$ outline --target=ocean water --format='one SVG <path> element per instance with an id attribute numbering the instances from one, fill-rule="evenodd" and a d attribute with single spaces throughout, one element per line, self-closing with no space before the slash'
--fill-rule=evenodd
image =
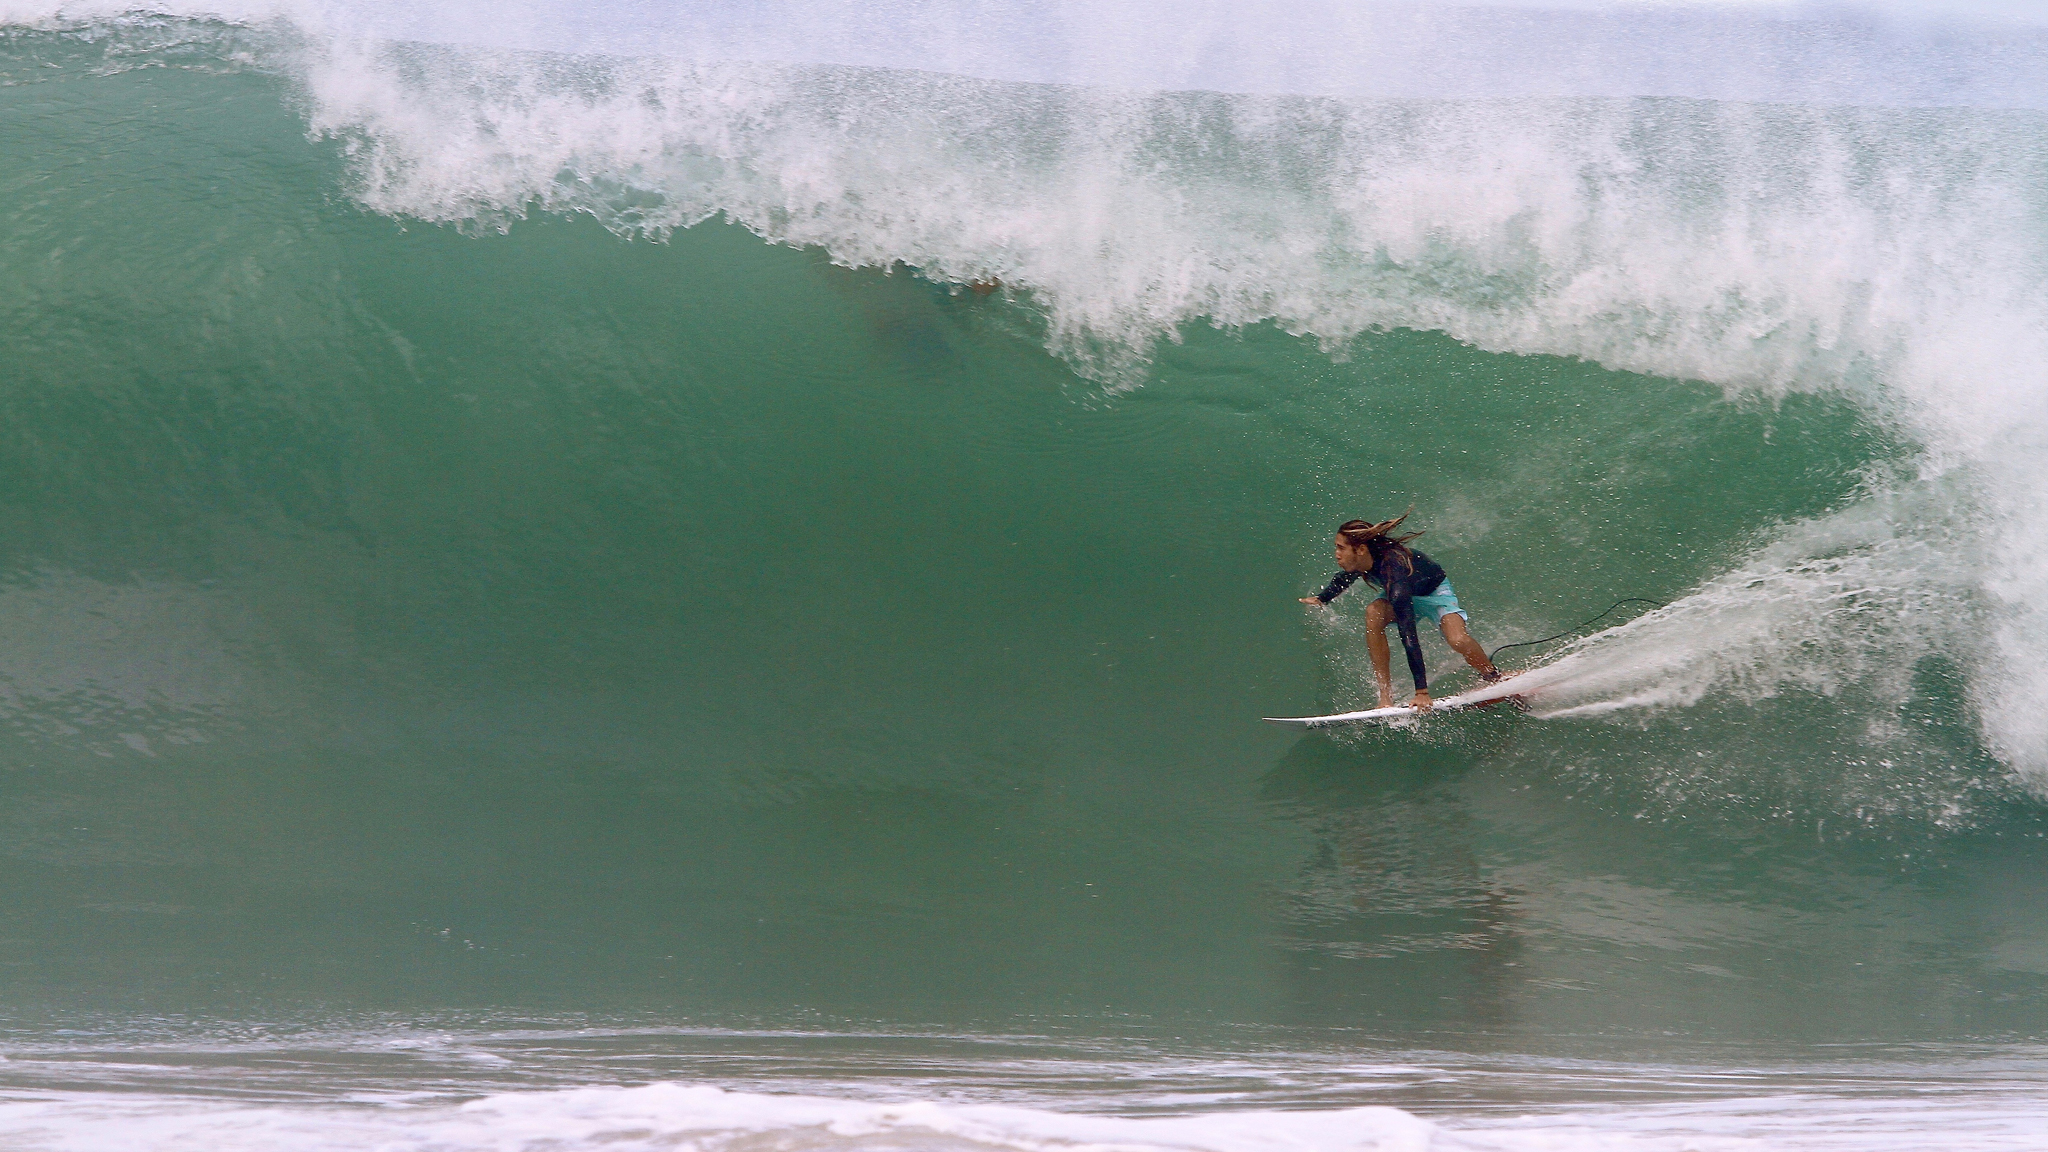
<path id="1" fill-rule="evenodd" d="M 1380 1149 L 2048 1149 L 2048 25 L 2024 6 L 1289 5 L 1013 3 L 48 5 L 0 0 L 0 1149 Z M 1369 701 L 1360 595 L 1311 612 L 1335 523 L 1410 507 L 1489 648 L 1575 629 L 1571 640 L 1512 651 L 1533 711 L 1308 735 L 1258 722 Z M 1430 639 L 1444 691 L 1471 677 Z"/>

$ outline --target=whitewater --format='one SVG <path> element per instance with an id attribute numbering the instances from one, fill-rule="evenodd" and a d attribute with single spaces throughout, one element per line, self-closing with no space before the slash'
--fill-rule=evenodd
<path id="1" fill-rule="evenodd" d="M 0 1147 L 1568 1149 L 2040 1148 L 2048 936 L 2048 24 L 2026 4 L 876 2 L 407 4 L 269 0 L 157 5 L 0 0 L 0 1067 Z M 1359 596 L 1304 618 L 1293 600 L 1326 580 L 1331 527 L 1413 506 L 1487 646 L 1570 632 L 1514 654 L 1532 710 L 1370 732 L 1277 733 L 1256 718 L 1344 710 L 1371 700 Z M 1432 638 L 1430 668 L 1455 692 L 1464 672 Z"/>
<path id="2" fill-rule="evenodd" d="M 1794 1072 L 1765 1063 L 1710 1068 L 1482 1059 L 1426 1050 L 1375 1062 L 1271 1048 L 1193 1054 L 1156 1044 L 1105 1044 L 1027 1035 L 921 1036 L 542 1026 L 470 1020 L 461 1029 L 384 1027 L 357 1032 L 246 1037 L 230 1048 L 157 1042 L 111 1049 L 82 1037 L 28 1051 L 13 1099 L 0 1106 L 14 1147 L 92 1149 L 143 1142 L 154 1148 L 334 1148 L 526 1149 L 540 1147 L 703 1148 L 1190 1149 L 1213 1152 L 1280 1148 L 1709 1150 L 1925 1148 L 1929 1123 L 1940 1124 L 1944 1147 L 1995 1149 L 2035 1147 L 2041 1118 L 2037 1059 L 1990 1047 L 1941 1066 L 1899 1066 L 1852 1052 L 1799 1072 L 1800 1091 L 1785 1094 Z M 541 1087 L 534 1082 L 588 1076 L 586 1059 L 646 1074 L 696 1065 L 729 1085 L 659 1081 L 638 1086 Z M 312 1051 L 324 1052 L 323 1095 L 345 1085 L 347 1099 L 323 1104 L 292 1098 Z M 808 1068 L 794 1076 L 786 1061 L 801 1050 Z M 915 1060 L 882 1053 L 919 1043 Z M 1414 1114 L 1455 1110 L 1434 1122 Z M 1910 1084 L 1910 1105 L 1892 1096 Z"/>

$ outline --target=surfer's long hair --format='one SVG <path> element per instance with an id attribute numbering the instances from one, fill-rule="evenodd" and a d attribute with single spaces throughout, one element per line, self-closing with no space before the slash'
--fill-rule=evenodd
<path id="1" fill-rule="evenodd" d="M 1389 557 L 1396 558 L 1406 572 L 1413 573 L 1413 553 L 1406 543 L 1424 533 L 1419 531 L 1396 535 L 1392 533 L 1413 511 L 1412 506 L 1400 516 L 1385 521 L 1371 522 L 1355 519 L 1344 523 L 1338 530 L 1338 535 L 1354 548 L 1365 546 L 1373 559 L 1375 570 Z"/>

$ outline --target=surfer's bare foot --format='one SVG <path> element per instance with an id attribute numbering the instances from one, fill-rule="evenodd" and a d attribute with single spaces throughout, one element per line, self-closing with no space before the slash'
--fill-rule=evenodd
<path id="1" fill-rule="evenodd" d="M 1503 670 L 1495 669 L 1489 674 L 1483 674 L 1482 679 L 1489 684 L 1496 684 L 1521 675 L 1524 670 Z"/>
<path id="2" fill-rule="evenodd" d="M 1418 711 L 1429 711 L 1432 706 L 1432 700 L 1428 691 L 1417 691 L 1411 701 L 1411 706 Z"/>

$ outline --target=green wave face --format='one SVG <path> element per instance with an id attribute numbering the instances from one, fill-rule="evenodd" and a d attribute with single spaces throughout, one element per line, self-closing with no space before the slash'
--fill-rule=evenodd
<path id="1" fill-rule="evenodd" d="M 2015 619 L 1966 567 L 2016 538 L 1968 532 L 2014 514 L 1985 488 L 2011 472 L 1946 468 L 1911 395 L 1858 385 L 1890 351 L 1843 352 L 1830 386 L 1750 390 L 1472 346 L 1513 344 L 1512 323 L 1429 325 L 1422 305 L 1341 332 L 1282 316 L 1224 329 L 1166 310 L 1171 340 L 1112 355 L 1120 322 L 1020 272 L 983 292 L 831 246 L 774 245 L 722 218 L 653 236 L 572 199 L 520 219 L 374 210 L 373 135 L 307 136 L 308 86 L 218 47 L 152 43 L 142 68 L 94 41 L 22 32 L 4 43 L 0 162 L 0 983 L 15 1006 L 231 1013 L 250 1003 L 654 1011 L 699 1020 L 832 1017 L 1001 1028 L 1050 1019 L 1086 1029 L 1364 1028 L 1376 1035 L 1661 1036 L 1780 1040 L 1945 1037 L 2040 1030 L 2048 932 L 2028 737 L 1982 661 Z M 1358 590 L 1326 616 L 1295 603 L 1328 576 L 1332 527 L 1411 506 L 1487 646 L 1563 631 L 1626 595 L 1677 603 L 1542 664 L 1538 715 L 1444 718 L 1417 729 L 1304 735 L 1258 722 L 1368 701 Z M 1451 690 L 1470 676 L 1432 639 L 1431 668 Z"/>

